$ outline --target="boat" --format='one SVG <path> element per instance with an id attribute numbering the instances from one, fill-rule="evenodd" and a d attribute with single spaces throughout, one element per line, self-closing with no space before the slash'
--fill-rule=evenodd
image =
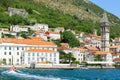
<path id="1" fill-rule="evenodd" d="M 74 68 L 62 68 L 65 70 L 74 70 Z"/>
<path id="2" fill-rule="evenodd" d="M 10 66 L 10 71 L 12 71 L 17 72 L 17 71 L 16 67 L 12 66 L 11 68 Z"/>
<path id="3" fill-rule="evenodd" d="M 81 67 L 81 69 L 89 69 L 86 67 Z"/>

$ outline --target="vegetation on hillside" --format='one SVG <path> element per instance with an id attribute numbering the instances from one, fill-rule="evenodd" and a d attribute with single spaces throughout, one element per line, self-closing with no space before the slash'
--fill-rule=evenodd
<path id="1" fill-rule="evenodd" d="M 73 47 L 79 47 L 80 46 L 80 42 L 79 41 L 71 31 L 65 31 L 62 33 L 63 39 L 62 37 L 62 42 L 69 43 L 70 46 Z"/>
<path id="2" fill-rule="evenodd" d="M 90 2 L 86 2 L 83 0 L 11 0 L 0 0 L 0 27 L 10 27 L 8 26 L 14 24 L 27 25 L 31 25 L 35 23 L 36 22 L 48 24 L 50 28 L 61 27 L 65 27 L 66 29 L 70 29 L 74 30 L 78 33 L 82 32 L 91 33 L 93 32 L 93 29 L 98 29 L 98 32 L 100 32 L 100 25 L 99 23 L 101 15 L 102 14 L 104 10 L 100 8 L 94 4 Z M 108 17 L 112 27 L 111 28 L 111 37 L 120 36 L 119 32 L 120 28 L 119 26 L 120 24 L 120 19 L 119 19 L 113 15 L 109 13 L 108 12 Z M 20 8 L 24 9 L 29 13 L 28 18 L 22 18 L 21 16 L 15 15 L 14 15 L 10 17 L 7 12 L 8 8 L 9 7 Z M 31 22 L 33 19 L 35 22 Z"/>

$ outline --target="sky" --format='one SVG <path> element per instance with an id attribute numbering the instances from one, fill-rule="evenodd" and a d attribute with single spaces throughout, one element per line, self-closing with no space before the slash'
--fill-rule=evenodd
<path id="1" fill-rule="evenodd" d="M 120 0 L 88 0 L 90 1 L 102 8 L 107 11 L 115 15 L 120 18 Z"/>

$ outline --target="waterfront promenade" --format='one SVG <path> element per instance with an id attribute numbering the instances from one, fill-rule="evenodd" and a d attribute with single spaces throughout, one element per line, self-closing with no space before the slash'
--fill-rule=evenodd
<path id="1" fill-rule="evenodd" d="M 66 65 L 68 66 L 64 66 L 56 65 L 58 66 L 54 65 L 50 66 L 46 65 L 39 65 L 35 66 L 35 68 L 40 69 L 81 69 L 85 67 L 74 66 Z M 30 68 L 30 66 L 22 65 L 17 65 L 14 67 L 19 68 Z M 90 69 L 94 68 L 98 69 L 102 68 L 99 66 L 87 66 L 86 68 Z M 0 65 L 0 68 L 10 68 L 12 66 L 10 65 Z M 116 67 L 112 66 L 103 66 L 102 69 L 112 68 L 112 69 Z"/>

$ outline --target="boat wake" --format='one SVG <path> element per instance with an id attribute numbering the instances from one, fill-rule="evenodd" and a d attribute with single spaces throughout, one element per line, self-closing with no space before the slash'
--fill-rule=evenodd
<path id="1" fill-rule="evenodd" d="M 3 70 L 2 75 L 5 75 L 17 77 L 29 80 L 34 80 L 32 79 L 37 80 L 70 80 L 68 79 L 64 79 L 53 77 L 49 77 L 37 75 L 27 74 L 29 73 L 24 73 L 21 71 L 13 72 L 15 71 L 4 71 Z"/>

